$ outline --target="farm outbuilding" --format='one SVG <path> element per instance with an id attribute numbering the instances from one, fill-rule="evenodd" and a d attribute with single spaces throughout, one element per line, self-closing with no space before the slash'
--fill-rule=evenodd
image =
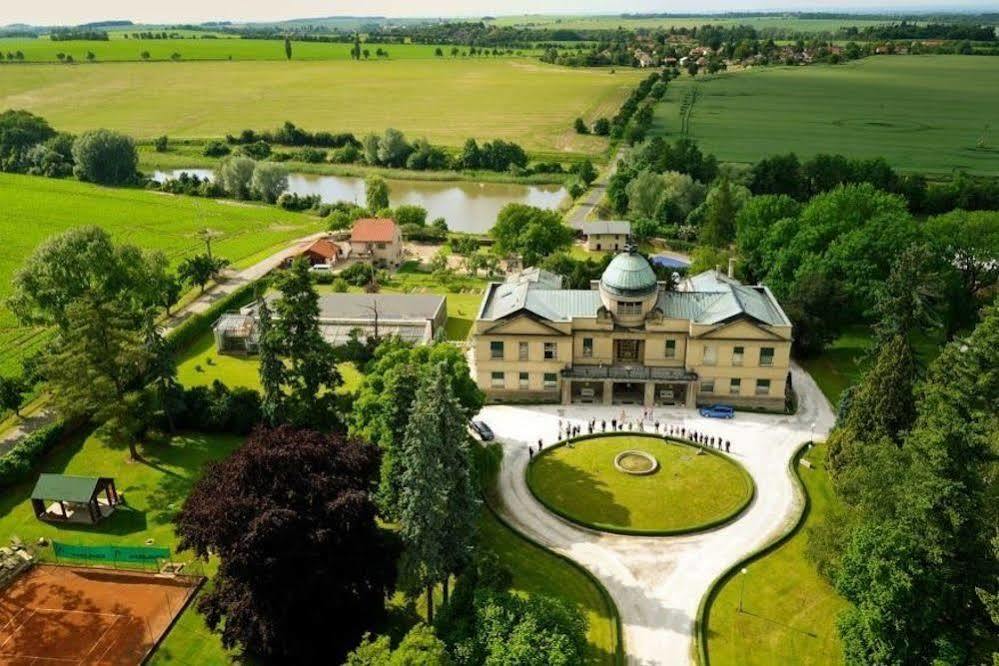
<path id="1" fill-rule="evenodd" d="M 113 477 L 90 477 L 56 474 L 41 474 L 31 495 L 31 501 L 36 517 L 41 520 L 93 524 L 111 515 L 121 502 L 121 498 L 117 492 Z"/>
<path id="2" fill-rule="evenodd" d="M 258 350 L 259 340 L 258 324 L 255 317 L 249 314 L 239 313 L 225 313 L 217 320 L 213 327 L 216 349 L 221 353 L 254 353 Z"/>

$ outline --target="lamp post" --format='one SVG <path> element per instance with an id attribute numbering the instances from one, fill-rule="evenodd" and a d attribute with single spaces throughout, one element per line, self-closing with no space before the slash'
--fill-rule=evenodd
<path id="1" fill-rule="evenodd" d="M 740 599 L 739 606 L 739 613 L 743 612 L 744 593 L 745 587 L 746 575 L 748 572 L 748 568 L 742 568 L 740 573 L 741 579 Z"/>
<path id="2" fill-rule="evenodd" d="M 810 425 L 810 431 L 809 450 L 813 446 L 814 442 L 814 433 L 816 425 L 816 421 L 812 421 Z"/>

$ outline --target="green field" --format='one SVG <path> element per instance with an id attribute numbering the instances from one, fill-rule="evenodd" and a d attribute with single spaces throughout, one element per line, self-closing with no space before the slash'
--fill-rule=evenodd
<path id="1" fill-rule="evenodd" d="M 12 276 L 35 247 L 48 237 L 74 227 L 90 224 L 102 226 L 119 241 L 133 243 L 143 248 L 164 251 L 173 263 L 204 249 L 195 234 L 198 229 L 209 227 L 224 234 L 213 243 L 213 251 L 240 267 L 249 265 L 286 245 L 289 241 L 320 230 L 321 222 L 316 218 L 298 213 L 290 213 L 274 207 L 174 196 L 141 190 L 104 188 L 69 180 L 55 180 L 38 177 L 0 174 L 0 287 L 0 373 L 14 372 L 20 358 L 38 348 L 47 336 L 43 329 L 21 327 L 1 303 L 9 294 Z"/>
<path id="2" fill-rule="evenodd" d="M 709 24 L 728 27 L 747 25 L 759 30 L 776 29 L 803 32 L 833 32 L 845 27 L 854 26 L 860 28 L 887 23 L 886 21 L 861 18 L 832 19 L 812 18 L 797 18 L 792 15 L 738 18 L 710 15 L 691 17 L 645 17 L 637 18 L 620 16 L 523 15 L 496 17 L 488 22 L 500 26 L 514 26 L 544 29 L 585 30 L 616 30 L 620 28 L 627 30 L 647 29 L 692 28 Z"/>
<path id="3" fill-rule="evenodd" d="M 708 656 L 712 666 L 745 666 L 777 664 L 812 666 L 842 664 L 842 657 L 839 639 L 835 627 L 836 615 L 848 605 L 819 574 L 805 553 L 809 529 L 820 523 L 836 503 L 830 480 L 826 472 L 824 446 L 818 446 L 807 457 L 814 469 L 799 468 L 811 505 L 804 528 L 768 555 L 747 565 L 745 575 L 736 575 L 723 585 L 710 606 L 706 629 Z M 744 611 L 738 611 L 741 599 Z"/>
<path id="4" fill-rule="evenodd" d="M 179 53 L 182 60 L 265 60 L 286 61 L 284 43 L 280 40 L 221 38 L 216 39 L 188 38 L 157 40 L 122 39 L 119 33 L 111 33 L 109 41 L 87 41 L 81 40 L 53 41 L 45 37 L 35 39 L 19 38 L 0 38 L 0 55 L 22 51 L 26 63 L 58 62 L 57 54 L 61 53 L 72 56 L 76 64 L 88 64 L 86 56 L 89 51 L 95 54 L 95 63 L 129 61 L 141 61 L 143 52 L 149 52 L 149 60 L 157 61 L 170 60 L 174 53 Z M 292 41 L 293 61 L 338 60 L 349 61 L 352 44 L 340 43 L 298 42 Z M 434 59 L 437 46 L 418 44 L 364 44 L 361 48 L 370 50 L 370 60 Z M 379 47 L 389 53 L 388 58 L 377 58 L 375 52 Z M 439 46 L 445 54 L 445 59 L 451 59 L 450 53 L 451 45 Z M 0 65 L 13 67 L 24 63 L 8 62 Z M 522 56 L 536 54 L 534 50 L 523 50 Z M 482 59 L 500 57 L 490 56 L 474 56 Z"/>
<path id="5" fill-rule="evenodd" d="M 530 150 L 599 154 L 608 146 L 605 138 L 576 134 L 571 124 L 578 115 L 590 121 L 614 114 L 645 73 L 636 70 L 570 69 L 522 59 L 436 60 L 285 62 L 110 63 L 102 66 L 41 65 L 0 67 L 0 109 L 24 108 L 46 117 L 55 128 L 75 132 L 101 127 L 113 128 L 144 140 L 165 134 L 177 138 L 219 137 L 246 128 L 263 129 L 276 127 L 288 119 L 309 130 L 349 131 L 358 134 L 395 127 L 413 138 L 423 137 L 442 145 L 461 146 L 467 138 L 513 140 Z"/>
<path id="6" fill-rule="evenodd" d="M 959 56 L 896 56 L 869 58 L 838 66 L 774 67 L 695 78 L 685 76 L 672 82 L 663 102 L 657 107 L 653 132 L 672 138 L 679 137 L 681 105 L 697 90 L 690 122 L 690 135 L 722 161 L 750 163 L 772 154 L 794 152 L 804 159 L 823 152 L 865 158 L 882 156 L 900 170 L 946 174 L 957 168 L 988 175 L 999 175 L 999 58 Z"/>
<path id="7" fill-rule="evenodd" d="M 723 521 L 741 510 L 753 496 L 752 480 L 737 465 L 723 456 L 704 454 L 696 447 L 670 442 L 651 436 L 615 436 L 590 439 L 548 450 L 535 458 L 527 470 L 528 485 L 537 498 L 549 508 L 566 518 L 594 528 L 611 531 L 655 533 L 692 531 Z M 638 450 L 651 454 L 659 463 L 658 471 L 647 475 L 630 475 L 616 469 L 614 463 L 617 454 L 630 450 Z"/>

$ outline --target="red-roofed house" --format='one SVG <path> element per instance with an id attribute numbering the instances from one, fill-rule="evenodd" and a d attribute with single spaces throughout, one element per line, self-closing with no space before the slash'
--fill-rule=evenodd
<path id="1" fill-rule="evenodd" d="M 352 255 L 362 259 L 367 259 L 376 264 L 384 264 L 397 266 L 401 263 L 402 255 L 402 238 L 400 229 L 393 219 L 385 219 L 365 218 L 357 220 L 352 228 L 350 242 Z"/>
<path id="2" fill-rule="evenodd" d="M 294 257 L 289 258 L 287 262 L 289 265 L 292 259 L 300 257 L 305 258 L 311 266 L 321 265 L 325 264 L 331 266 L 339 260 L 343 252 L 338 244 L 326 237 L 319 239 L 308 245 Z"/>

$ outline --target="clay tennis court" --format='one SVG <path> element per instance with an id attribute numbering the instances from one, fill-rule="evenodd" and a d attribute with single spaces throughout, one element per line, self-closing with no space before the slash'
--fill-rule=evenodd
<path id="1" fill-rule="evenodd" d="M 102 569 L 39 565 L 29 570 L 0 592 L 0 664 L 5 666 L 80 665 L 122 666 L 139 664 L 169 627 L 175 616 L 179 614 L 196 588 L 197 579 L 164 577 L 153 574 Z"/>

